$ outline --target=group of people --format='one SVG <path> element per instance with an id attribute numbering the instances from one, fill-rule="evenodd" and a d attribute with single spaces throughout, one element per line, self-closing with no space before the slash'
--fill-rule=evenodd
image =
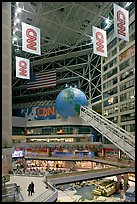
<path id="1" fill-rule="evenodd" d="M 32 195 L 33 192 L 34 194 L 34 183 L 32 181 L 28 186 L 27 192 L 28 190 L 28 196 Z"/>

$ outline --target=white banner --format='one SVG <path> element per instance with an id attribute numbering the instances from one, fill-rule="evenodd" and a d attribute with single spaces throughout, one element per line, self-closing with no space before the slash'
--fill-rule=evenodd
<path id="1" fill-rule="evenodd" d="M 114 34 L 115 36 L 120 38 L 126 41 L 129 41 L 129 11 L 128 11 L 125 9 L 115 4 L 114 5 Z"/>
<path id="2" fill-rule="evenodd" d="M 103 30 L 96 27 L 92 26 L 93 32 L 93 50 L 94 54 L 101 55 L 99 56 L 107 57 L 107 42 L 106 31 Z"/>
<path id="3" fill-rule="evenodd" d="M 40 40 L 40 29 L 31 25 L 27 24 L 22 22 L 22 50 L 30 53 L 41 55 Z"/>
<path id="4" fill-rule="evenodd" d="M 30 60 L 28 59 L 23 58 L 19 57 L 16 56 L 16 77 L 24 79 L 30 79 Z"/>

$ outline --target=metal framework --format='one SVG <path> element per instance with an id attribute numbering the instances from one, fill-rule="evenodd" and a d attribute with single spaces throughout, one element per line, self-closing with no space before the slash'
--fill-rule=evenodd
<path id="1" fill-rule="evenodd" d="M 22 38 L 21 33 L 21 24 L 14 26 L 15 13 L 17 5 L 14 1 L 12 4 L 12 33 L 17 26 L 19 30 L 14 34 L 18 37 L 18 41 L 13 43 L 12 48 L 12 68 L 13 72 L 12 89 L 13 108 L 22 107 L 28 107 L 28 105 L 35 106 L 41 104 L 48 104 L 52 102 L 54 103 L 58 93 L 65 88 L 66 83 L 70 86 L 76 86 L 84 91 L 90 103 L 101 98 L 101 61 L 99 56 L 93 54 L 92 39 L 92 26 L 96 26 L 101 27 L 101 22 L 105 20 L 110 14 L 110 23 L 112 23 L 112 15 L 111 11 L 113 7 L 113 2 L 18 2 L 18 5 L 22 10 L 21 14 L 18 14 L 18 18 L 23 22 L 27 23 L 40 28 L 41 30 L 41 48 L 42 52 L 41 56 L 34 56 L 33 54 L 27 53 L 21 50 L 21 42 Z M 15 60 L 15 56 L 21 56 L 30 59 L 31 65 L 31 72 L 37 73 L 43 70 L 47 70 L 53 68 L 57 69 L 57 84 L 55 88 L 44 88 L 33 90 L 27 90 L 27 81 L 25 80 L 16 78 Z M 104 27 L 106 26 L 104 22 Z"/>

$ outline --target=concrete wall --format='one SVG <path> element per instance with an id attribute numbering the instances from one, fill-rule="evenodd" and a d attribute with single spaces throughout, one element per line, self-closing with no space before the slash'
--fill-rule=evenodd
<path id="1" fill-rule="evenodd" d="M 7 149 L 12 146 L 12 89 L 11 85 L 12 83 L 11 79 L 12 75 L 12 70 L 11 46 L 11 2 L 2 2 L 2 141 L 3 147 L 7 147 L 4 149 Z M 8 149 L 6 153 L 4 152 L 6 151 L 2 151 L 2 154 L 7 154 L 5 155 L 7 158 L 7 167 L 8 171 L 11 170 L 11 152 L 9 153 Z"/>

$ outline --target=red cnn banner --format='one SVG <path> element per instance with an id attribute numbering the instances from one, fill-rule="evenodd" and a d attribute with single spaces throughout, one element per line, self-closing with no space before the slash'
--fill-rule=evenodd
<path id="1" fill-rule="evenodd" d="M 96 27 L 92 26 L 93 32 L 93 50 L 94 54 L 101 55 L 99 56 L 107 57 L 107 42 L 106 31 L 103 30 Z"/>
<path id="2" fill-rule="evenodd" d="M 30 63 L 29 59 L 27 59 L 19 57 L 16 56 L 16 77 L 24 79 L 30 79 Z"/>
<path id="3" fill-rule="evenodd" d="M 23 22 L 22 23 L 22 50 L 30 53 L 35 54 L 41 55 L 40 40 L 40 29 L 31 25 L 27 24 Z"/>
<path id="4" fill-rule="evenodd" d="M 129 11 L 128 11 L 125 9 L 115 4 L 114 5 L 114 32 L 115 36 L 120 38 L 126 41 L 129 41 Z"/>

